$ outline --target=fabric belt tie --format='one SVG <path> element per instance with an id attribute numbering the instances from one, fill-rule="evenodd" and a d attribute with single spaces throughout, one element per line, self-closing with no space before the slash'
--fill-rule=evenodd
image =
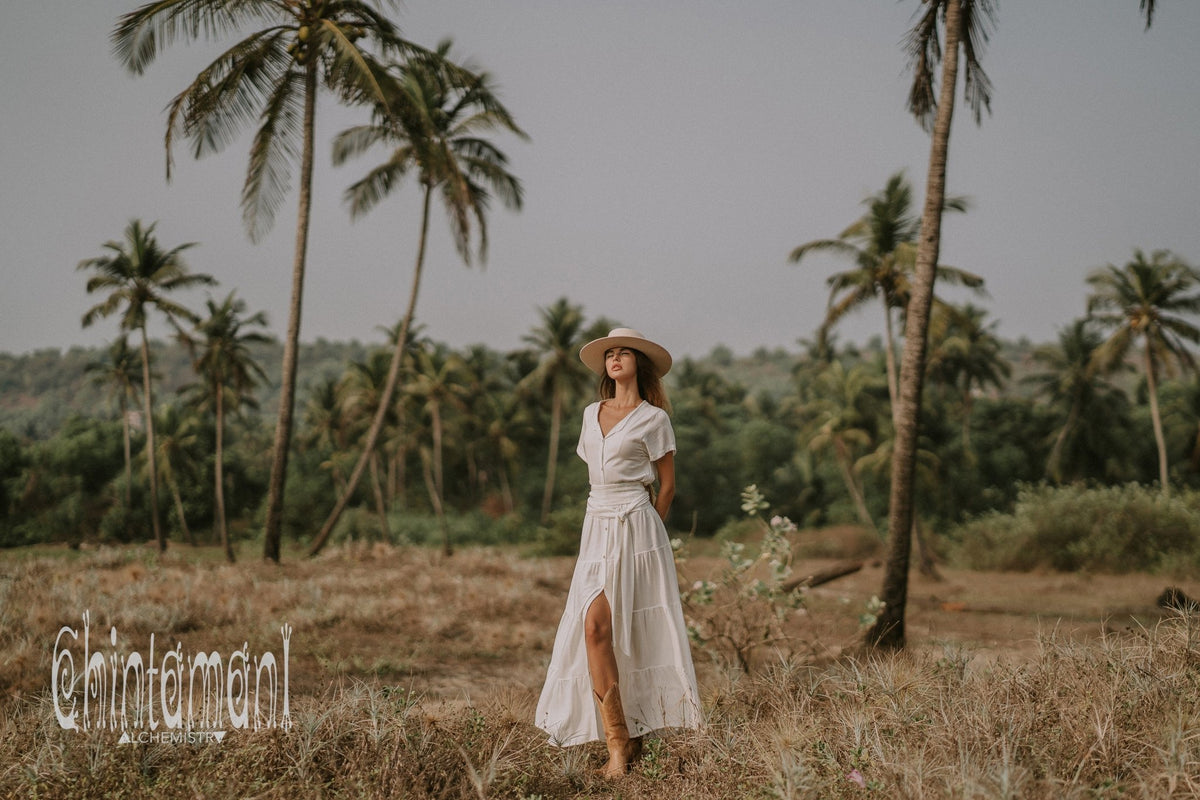
<path id="1" fill-rule="evenodd" d="M 635 580 L 635 563 L 633 538 L 628 528 L 629 513 L 652 507 L 647 487 L 637 481 L 613 484 L 592 484 L 587 504 L 587 514 L 595 518 L 614 520 L 616 525 L 608 530 L 605 545 L 605 560 L 604 591 L 609 602 L 613 620 L 614 646 L 626 655 L 632 655 L 632 604 Z"/>

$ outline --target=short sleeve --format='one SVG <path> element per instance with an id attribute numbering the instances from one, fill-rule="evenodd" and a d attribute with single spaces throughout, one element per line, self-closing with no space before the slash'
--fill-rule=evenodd
<path id="1" fill-rule="evenodd" d="M 580 428 L 580 432 L 576 450 L 577 455 L 583 460 L 587 461 L 586 437 L 589 420 L 591 417 L 592 406 L 590 405 L 585 408 Z"/>
<path id="2" fill-rule="evenodd" d="M 658 408 L 653 420 L 646 430 L 644 440 L 649 460 L 654 463 L 667 454 L 676 451 L 676 444 L 672 426 L 669 417 L 665 411 Z"/>

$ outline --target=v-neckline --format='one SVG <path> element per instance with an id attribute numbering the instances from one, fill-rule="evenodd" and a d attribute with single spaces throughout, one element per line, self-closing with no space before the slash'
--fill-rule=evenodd
<path id="1" fill-rule="evenodd" d="M 621 427 L 621 425 L 641 407 L 646 401 L 643 399 L 623 416 L 613 424 L 609 430 L 605 432 L 600 421 L 600 416 L 605 400 L 597 405 L 597 424 L 600 429 L 602 437 L 606 439 L 614 432 Z"/>

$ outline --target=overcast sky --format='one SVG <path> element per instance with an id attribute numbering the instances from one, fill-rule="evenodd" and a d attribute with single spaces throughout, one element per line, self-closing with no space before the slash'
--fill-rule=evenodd
<path id="1" fill-rule="evenodd" d="M 511 350 L 538 321 L 537 310 L 566 295 L 592 318 L 603 315 L 643 331 L 680 355 L 704 355 L 719 343 L 745 354 L 761 346 L 793 348 L 820 323 L 827 298 L 825 277 L 848 265 L 825 257 L 794 267 L 785 258 L 797 243 L 835 235 L 862 213 L 861 201 L 905 169 L 921 202 L 929 140 L 904 109 L 908 83 L 902 43 L 918 0 L 604 0 L 411 0 L 394 15 L 407 37 L 428 46 L 452 36 L 457 54 L 494 74 L 503 100 L 532 139 L 496 138 L 526 188 L 525 210 L 492 209 L 487 269 L 467 268 L 456 257 L 439 210 L 417 313 L 428 336 L 458 347 L 478 342 Z M 946 218 L 941 260 L 985 276 L 991 297 L 983 301 L 1003 337 L 1047 341 L 1084 310 L 1089 270 L 1130 260 L 1134 248 L 1171 250 L 1200 267 L 1200 2 L 1160 0 L 1153 28 L 1146 32 L 1135 0 L 1005 0 L 983 60 L 995 88 L 991 114 L 977 128 L 959 103 L 950 150 L 948 192 L 972 198 L 971 212 Z M 162 245 L 198 242 L 186 257 L 190 268 L 219 278 L 218 297 L 233 289 L 281 335 L 286 324 L 296 207 L 293 191 L 268 238 L 254 246 L 243 231 L 239 201 L 248 156 L 248 138 L 198 162 L 181 146 L 172 184 L 164 176 L 165 106 L 213 56 L 213 48 L 172 46 L 139 78 L 125 72 L 111 55 L 109 35 L 118 16 L 137 4 L 120 0 L 7 0 L 0 35 L 0 183 L 0 352 L 103 344 L 116 335 L 115 318 L 81 330 L 79 317 L 93 303 L 75 266 L 121 235 L 130 218 L 154 222 Z M 332 135 L 366 117 L 323 96 L 319 108 L 315 202 L 301 339 L 381 341 L 377 326 L 395 324 L 406 302 L 420 219 L 411 187 L 352 224 L 341 194 L 384 154 L 334 169 L 329 162 Z M 872 306 L 847 321 L 842 340 L 861 341 L 882 330 L 881 312 Z M 201 308 L 202 289 L 180 299 Z"/>

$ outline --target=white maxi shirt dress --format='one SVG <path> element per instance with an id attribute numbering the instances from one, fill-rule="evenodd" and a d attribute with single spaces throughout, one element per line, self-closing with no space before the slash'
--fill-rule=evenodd
<path id="1" fill-rule="evenodd" d="M 548 733 L 552 744 L 570 746 L 604 738 L 603 725 L 589 673 L 584 635 L 584 616 L 602 590 L 611 606 L 614 646 L 623 708 L 631 737 L 666 728 L 696 728 L 701 722 L 695 673 L 681 606 L 673 555 L 665 527 L 650 501 L 648 488 L 657 478 L 656 461 L 676 449 L 674 435 L 667 412 L 644 401 L 604 435 L 599 425 L 599 401 L 586 407 L 577 452 L 587 463 L 591 484 L 578 557 L 535 718 L 536 725 Z"/>

